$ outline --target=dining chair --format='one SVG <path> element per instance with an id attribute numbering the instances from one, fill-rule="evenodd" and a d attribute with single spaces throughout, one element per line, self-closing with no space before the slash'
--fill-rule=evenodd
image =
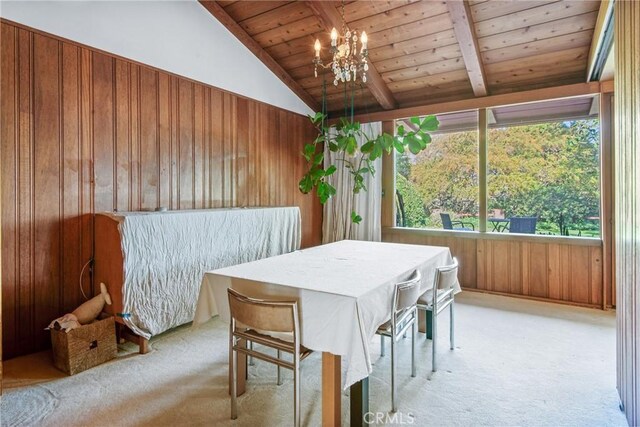
<path id="1" fill-rule="evenodd" d="M 412 335 L 411 377 L 416 377 L 415 356 L 415 344 L 417 333 L 417 314 L 416 303 L 420 294 L 420 288 L 421 276 L 420 272 L 416 270 L 412 275 L 409 280 L 395 284 L 391 309 L 391 318 L 377 329 L 376 334 L 380 335 L 381 345 L 381 356 L 385 356 L 385 347 L 384 338 L 387 337 L 391 338 L 391 386 L 392 412 L 397 412 L 397 405 L 395 375 L 396 343 L 411 327 Z"/>
<path id="2" fill-rule="evenodd" d="M 535 234 L 536 230 L 537 222 L 537 217 L 510 217 L 509 232 L 512 233 Z"/>
<path id="3" fill-rule="evenodd" d="M 450 308 L 450 349 L 454 350 L 454 287 L 457 282 L 458 268 L 458 263 L 455 257 L 452 264 L 436 268 L 433 288 L 424 293 L 418 298 L 417 309 L 425 311 L 427 319 L 427 325 L 431 324 L 432 352 L 432 371 L 436 373 L 437 326 L 437 316 L 448 307 Z M 431 322 L 428 321 L 431 317 Z"/>
<path id="4" fill-rule="evenodd" d="M 280 367 L 287 368 L 293 370 L 294 388 L 294 426 L 301 426 L 300 397 L 300 362 L 313 352 L 300 344 L 300 330 L 297 301 L 270 301 L 251 298 L 229 288 L 228 295 L 231 321 L 229 339 L 229 365 L 232 378 L 231 385 L 231 419 L 237 419 L 237 401 L 238 353 L 265 361 L 278 366 L 278 384 L 281 383 Z M 277 350 L 277 357 L 247 347 L 246 342 L 258 344 Z M 292 354 L 292 362 L 281 357 L 282 352 Z"/>

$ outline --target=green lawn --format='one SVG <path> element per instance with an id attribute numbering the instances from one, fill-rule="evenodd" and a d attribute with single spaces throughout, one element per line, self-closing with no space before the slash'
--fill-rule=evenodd
<path id="1" fill-rule="evenodd" d="M 569 226 L 569 236 L 592 237 L 600 237 L 599 224 L 598 222 L 592 221 L 592 222 L 580 225 L 577 224 Z M 542 221 L 538 221 L 536 229 L 536 234 L 543 235 L 554 235 L 559 236 L 560 234 L 559 226 L 554 223 Z M 426 219 L 425 226 L 420 228 L 431 229 L 442 229 L 442 225 L 440 221 L 435 221 L 430 219 Z M 463 218 L 452 218 L 453 221 L 460 220 L 473 224 L 475 230 L 478 230 L 479 218 L 477 217 L 465 217 Z M 488 231 L 493 230 L 493 226 L 490 222 L 488 225 Z M 504 230 L 503 233 L 508 233 L 508 230 Z"/>

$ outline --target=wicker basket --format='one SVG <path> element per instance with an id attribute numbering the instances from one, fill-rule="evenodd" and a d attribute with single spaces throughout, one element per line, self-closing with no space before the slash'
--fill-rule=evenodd
<path id="1" fill-rule="evenodd" d="M 117 346 L 115 334 L 115 326 L 113 316 L 103 320 L 99 320 L 68 332 L 51 330 L 51 337 L 55 367 L 68 374 L 73 375 L 115 358 L 117 353 Z"/>

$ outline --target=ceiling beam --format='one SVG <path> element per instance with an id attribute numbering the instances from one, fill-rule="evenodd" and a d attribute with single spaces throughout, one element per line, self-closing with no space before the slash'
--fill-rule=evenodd
<path id="1" fill-rule="evenodd" d="M 485 96 L 488 94 L 485 71 L 482 63 L 471 12 L 468 2 L 465 0 L 448 0 L 447 4 L 450 16 L 453 23 L 454 30 L 459 46 L 461 50 L 465 65 L 475 96 Z"/>
<path id="2" fill-rule="evenodd" d="M 268 68 L 306 104 L 315 111 L 320 111 L 320 104 L 289 75 L 285 69 L 281 66 L 223 9 L 217 2 L 209 0 L 199 0 L 199 2 L 209 13 L 221 23 L 245 46 Z"/>
<path id="3" fill-rule="evenodd" d="M 372 94 L 380 105 L 387 110 L 397 108 L 398 104 L 389 88 L 377 70 L 373 63 L 369 60 L 369 69 L 367 72 L 367 86 Z M 333 4 L 333 2 L 323 1 L 306 1 L 307 6 L 314 12 L 327 32 L 330 32 L 332 28 L 341 29 L 343 25 L 342 17 Z"/>
<path id="4" fill-rule="evenodd" d="M 490 108 L 514 104 L 521 104 L 554 99 L 569 98 L 605 92 L 611 87 L 610 82 L 591 82 L 589 83 L 582 83 L 516 92 L 478 97 L 412 107 L 408 107 L 391 110 L 355 115 L 354 120 L 363 123 L 391 120 L 397 120 L 409 117 L 456 112 L 484 108 Z"/>

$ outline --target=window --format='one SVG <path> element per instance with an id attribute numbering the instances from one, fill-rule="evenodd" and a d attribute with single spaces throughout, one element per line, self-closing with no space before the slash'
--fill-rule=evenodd
<path id="1" fill-rule="evenodd" d="M 446 228 L 464 229 L 470 231 L 478 229 L 478 130 L 477 110 L 456 113 L 437 115 L 440 124 L 439 131 L 433 135 L 432 141 L 424 151 L 416 155 L 407 152 L 401 155 L 396 155 L 396 225 L 404 227 L 441 229 Z M 396 126 L 409 126 L 405 121 L 397 121 Z"/>
<path id="2" fill-rule="evenodd" d="M 533 234 L 555 236 L 600 237 L 600 127 L 598 117 L 599 96 L 582 97 L 498 107 L 487 110 L 488 133 L 487 148 L 487 232 Z M 476 110 L 438 115 L 440 126 L 427 149 L 417 155 L 406 153 L 396 155 L 396 225 L 402 227 L 479 231 L 479 165 L 478 114 Z M 405 121 L 396 121 L 396 126 L 409 126 Z"/>
<path id="3" fill-rule="evenodd" d="M 503 107 L 493 109 L 488 132 L 488 220 L 487 231 L 533 233 L 546 235 L 596 237 L 600 236 L 600 143 L 597 97 L 583 97 Z"/>

